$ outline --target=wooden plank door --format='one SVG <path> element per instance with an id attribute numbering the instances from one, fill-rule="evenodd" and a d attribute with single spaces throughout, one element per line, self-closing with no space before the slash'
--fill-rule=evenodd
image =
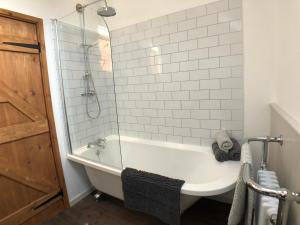
<path id="1" fill-rule="evenodd" d="M 47 216 L 68 206 L 66 191 L 62 173 L 57 144 L 49 88 L 44 43 L 42 20 L 40 19 L 0 9 L 0 225 L 29 224 L 36 224 Z M 57 205 L 51 208 L 53 204 Z"/>

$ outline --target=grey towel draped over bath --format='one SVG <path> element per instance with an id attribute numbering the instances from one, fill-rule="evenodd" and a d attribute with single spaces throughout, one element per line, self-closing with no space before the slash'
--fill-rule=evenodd
<path id="1" fill-rule="evenodd" d="M 126 168 L 121 174 L 124 196 L 124 201 L 125 207 L 134 210 L 140 211 L 151 215 L 170 225 L 180 225 L 180 201 L 181 189 L 184 182 L 183 180 L 173 179 L 155 174 L 150 173 L 136 170 L 130 168 Z"/>

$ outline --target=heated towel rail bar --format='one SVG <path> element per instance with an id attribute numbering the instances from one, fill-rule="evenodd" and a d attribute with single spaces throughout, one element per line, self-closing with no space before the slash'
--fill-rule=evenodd
<path id="1" fill-rule="evenodd" d="M 250 164 L 246 163 L 245 165 L 244 163 L 243 179 L 247 186 L 251 189 L 257 193 L 271 197 L 279 199 L 279 204 L 277 216 L 273 215 L 271 218 L 271 223 L 275 225 L 287 225 L 287 221 L 289 206 L 289 202 L 294 201 L 300 203 L 300 193 L 293 192 L 285 188 L 274 189 L 265 187 L 255 182 L 251 177 L 251 169 L 252 169 Z M 270 137 L 262 137 L 252 138 L 248 139 L 248 142 L 259 141 L 264 143 L 264 147 L 263 160 L 261 168 L 266 170 L 267 165 L 268 151 L 269 143 L 273 142 L 277 143 L 281 145 L 283 144 L 283 136 L 275 137 Z"/>

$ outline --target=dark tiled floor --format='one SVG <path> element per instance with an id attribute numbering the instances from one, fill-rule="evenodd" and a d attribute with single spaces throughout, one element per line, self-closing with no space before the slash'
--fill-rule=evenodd
<path id="1" fill-rule="evenodd" d="M 97 203 L 91 195 L 87 197 L 71 208 L 66 210 L 44 225 L 84 225 L 86 222 L 90 225 L 166 225 L 150 216 L 140 213 L 131 211 L 123 207 L 122 201 L 116 199 L 106 195 Z M 193 206 L 184 213 L 182 217 L 182 225 L 226 225 L 228 216 L 230 209 L 230 205 L 202 198 Z"/>

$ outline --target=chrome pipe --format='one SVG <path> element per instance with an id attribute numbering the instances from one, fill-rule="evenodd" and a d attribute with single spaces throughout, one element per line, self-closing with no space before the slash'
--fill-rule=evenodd
<path id="1" fill-rule="evenodd" d="M 85 8 L 98 2 L 103 1 L 104 1 L 107 8 L 107 4 L 106 0 L 96 0 L 89 3 L 85 4 L 84 5 L 79 3 L 77 4 L 76 5 L 76 10 L 77 12 L 81 12 L 82 13 L 84 9 Z"/>
<path id="2" fill-rule="evenodd" d="M 276 220 L 273 215 L 271 218 L 271 223 L 275 225 L 286 225 L 288 216 L 289 206 L 290 202 L 293 201 L 300 202 L 300 193 L 293 192 L 285 188 L 274 189 L 265 187 L 255 182 L 251 177 L 251 165 L 247 163 L 242 166 L 244 166 L 243 171 L 243 180 L 246 185 L 251 189 L 257 193 L 267 196 L 272 197 L 279 199 L 279 204 L 277 216 Z"/>
<path id="3" fill-rule="evenodd" d="M 281 135 L 277 137 L 264 136 L 262 137 L 249 138 L 248 141 L 248 143 L 257 141 L 260 142 L 265 142 L 269 143 L 273 142 L 274 143 L 279 143 L 282 147 L 283 143 L 283 136 Z"/>
<path id="4" fill-rule="evenodd" d="M 274 217 L 271 217 L 271 223 L 277 225 L 286 225 L 287 223 L 288 218 L 289 204 L 291 202 L 283 200 L 279 200 L 279 205 L 277 214 L 277 218 L 275 220 Z"/>
<path id="5" fill-rule="evenodd" d="M 287 223 L 288 212 L 289 206 L 290 201 L 299 201 L 299 193 L 295 193 L 290 191 L 289 190 L 284 188 L 274 189 L 265 187 L 257 183 L 252 179 L 250 175 L 251 173 L 251 165 L 247 163 L 245 165 L 244 163 L 243 176 L 243 180 L 248 187 L 257 193 L 267 196 L 272 197 L 279 199 L 279 205 L 276 220 L 273 215 L 270 219 L 270 222 L 275 225 L 286 225 Z"/>
<path id="6" fill-rule="evenodd" d="M 250 138 L 248 139 L 248 143 L 255 142 L 262 142 L 263 144 L 263 159 L 261 167 L 261 169 L 266 169 L 267 167 L 268 156 L 269 150 L 269 143 L 277 143 L 281 145 L 282 147 L 283 143 L 283 136 L 281 135 L 277 137 L 272 137 L 268 136 L 260 137 Z"/>
<path id="7" fill-rule="evenodd" d="M 245 164 L 244 165 L 243 176 L 243 180 L 246 185 L 251 189 L 260 194 L 265 195 L 270 197 L 274 197 L 278 199 L 282 199 L 284 200 L 288 199 L 289 194 L 287 189 L 283 188 L 277 189 L 268 188 L 261 185 L 257 183 L 252 179 L 250 175 L 251 173 L 251 165 L 247 163 Z"/>
<path id="8" fill-rule="evenodd" d="M 275 225 L 286 225 L 287 223 L 289 207 L 291 201 L 296 201 L 294 202 L 300 203 L 300 193 L 293 192 L 285 188 L 274 189 L 265 187 L 257 183 L 252 179 L 251 174 L 251 166 L 249 163 L 243 164 L 243 180 L 246 185 L 251 189 L 257 193 L 267 196 L 272 197 L 279 199 L 279 205 L 276 219 L 276 215 L 271 215 L 270 222 Z M 264 144 L 264 161 L 262 167 L 264 169 L 266 169 L 267 158 L 268 154 L 268 144 L 272 142 L 280 144 L 282 147 L 283 143 L 283 138 L 281 134 L 279 137 L 268 137 L 270 136 L 262 137 L 257 137 L 248 139 L 248 143 L 256 141 L 263 142 Z"/>

